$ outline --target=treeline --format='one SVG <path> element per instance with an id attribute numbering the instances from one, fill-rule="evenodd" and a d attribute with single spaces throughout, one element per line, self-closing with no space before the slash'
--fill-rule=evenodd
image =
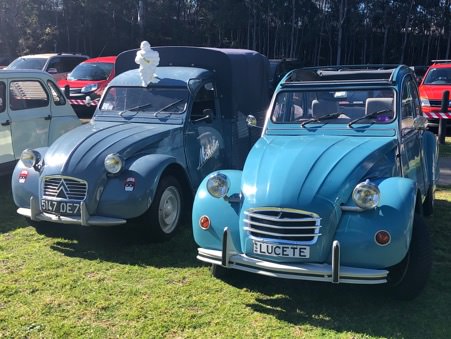
<path id="1" fill-rule="evenodd" d="M 138 47 L 140 41 L 146 39 L 153 45 L 187 45 L 254 49 L 272 58 L 298 58 L 308 65 L 383 63 L 403 63 L 411 65 L 429 64 L 431 59 L 450 58 L 451 30 L 451 0 L 14 0 L 0 0 L 0 56 L 13 56 L 43 52 L 78 52 L 94 56 L 116 54 L 124 50 Z"/>

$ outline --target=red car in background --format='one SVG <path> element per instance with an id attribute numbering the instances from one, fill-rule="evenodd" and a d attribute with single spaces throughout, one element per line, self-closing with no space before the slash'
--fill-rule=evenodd
<path id="1" fill-rule="evenodd" d="M 67 79 L 60 80 L 58 83 L 59 87 L 64 91 L 76 113 L 80 117 L 90 117 L 94 112 L 100 98 L 107 85 L 115 76 L 114 65 L 117 56 L 107 56 L 88 59 L 77 66 L 68 74 Z"/>
<path id="2" fill-rule="evenodd" d="M 423 113 L 428 118 L 430 122 L 438 122 L 438 119 L 451 119 L 451 112 L 443 113 L 441 108 L 443 96 L 443 92 L 447 90 L 451 92 L 451 60 L 433 60 L 433 64 L 428 69 L 419 86 L 419 91 Z"/>

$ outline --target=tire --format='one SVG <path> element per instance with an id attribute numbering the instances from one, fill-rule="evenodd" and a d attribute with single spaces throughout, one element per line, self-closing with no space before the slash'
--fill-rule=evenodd
<path id="1" fill-rule="evenodd" d="M 388 282 L 387 285 L 389 291 L 395 299 L 404 300 L 411 300 L 418 296 L 424 288 L 428 280 L 432 265 L 432 249 L 429 231 L 421 215 L 415 213 L 413 225 L 412 237 L 408 252 L 403 260 L 398 264 L 389 268 Z"/>
<path id="2" fill-rule="evenodd" d="M 220 265 L 212 264 L 210 267 L 210 271 L 213 277 L 218 278 L 216 279 L 221 279 L 225 278 L 228 274 L 228 269 Z"/>
<path id="3" fill-rule="evenodd" d="M 153 201 L 150 207 L 146 213 L 140 217 L 140 222 L 145 231 L 152 241 L 162 241 L 167 240 L 173 237 L 183 219 L 182 217 L 182 213 L 184 205 L 184 200 L 180 184 L 173 176 L 165 176 L 160 181 Z"/>
<path id="4" fill-rule="evenodd" d="M 423 207 L 423 215 L 426 216 L 431 216 L 433 213 L 434 207 L 434 203 L 435 199 L 434 198 L 434 194 L 433 187 L 430 187 L 428 190 L 425 201 L 424 200 Z"/>

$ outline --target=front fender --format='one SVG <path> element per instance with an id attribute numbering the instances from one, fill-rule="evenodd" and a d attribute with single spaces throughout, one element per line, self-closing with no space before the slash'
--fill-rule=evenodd
<path id="1" fill-rule="evenodd" d="M 378 207 L 372 210 L 359 212 L 351 211 L 344 211 L 337 229 L 336 238 L 340 242 L 341 252 L 341 260 L 344 265 L 350 266 L 376 268 L 385 268 L 399 263 L 405 256 L 409 248 L 411 238 L 416 198 L 416 183 L 410 179 L 399 177 L 393 177 L 382 180 L 378 185 L 380 192 L 380 202 Z M 389 232 L 391 236 L 391 242 L 384 246 L 378 245 L 375 240 L 375 233 L 381 229 Z"/>
<path id="2" fill-rule="evenodd" d="M 159 154 L 151 154 L 134 159 L 127 163 L 127 169 L 117 176 L 109 176 L 102 192 L 101 192 L 96 214 L 108 216 L 128 219 L 137 217 L 143 214 L 150 206 L 153 200 L 159 181 L 164 170 L 171 164 L 176 163 L 176 159 L 171 156 Z"/>
<path id="3" fill-rule="evenodd" d="M 29 168 L 25 167 L 23 163 L 19 160 L 16 165 L 13 172 L 11 179 L 11 183 L 13 199 L 17 207 L 24 208 L 30 208 L 30 200 L 31 196 L 39 197 L 40 177 L 40 172 L 33 168 Z M 43 160 L 48 147 L 43 148 L 38 148 L 34 150 L 41 154 Z"/>
<path id="4" fill-rule="evenodd" d="M 236 170 L 223 170 L 214 172 L 209 175 L 201 182 L 194 199 L 192 214 L 192 223 L 194 239 L 201 248 L 220 250 L 222 247 L 222 238 L 225 226 L 229 228 L 235 248 L 240 249 L 240 242 L 238 229 L 239 225 L 239 217 L 241 205 L 241 201 L 231 202 L 223 198 L 216 198 L 210 195 L 207 190 L 206 183 L 211 176 L 219 172 L 226 175 L 230 181 L 230 188 L 228 194 L 229 197 L 233 195 L 238 197 L 240 193 L 241 179 L 242 171 Z M 202 216 L 208 216 L 211 222 L 211 225 L 208 230 L 203 230 L 199 225 L 199 221 Z"/>

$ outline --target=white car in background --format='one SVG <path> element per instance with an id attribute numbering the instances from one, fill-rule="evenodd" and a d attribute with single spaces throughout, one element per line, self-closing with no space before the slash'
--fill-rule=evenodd
<path id="1" fill-rule="evenodd" d="M 20 56 L 10 63 L 5 69 L 17 70 L 22 69 L 42 70 L 51 74 L 56 82 L 66 78 L 68 73 L 72 71 L 77 65 L 89 58 L 88 56 L 80 54 L 70 53 L 45 53 L 43 54 L 39 54 Z"/>
<path id="2" fill-rule="evenodd" d="M 11 173 L 14 166 L 24 149 L 48 146 L 63 133 L 81 124 L 79 119 L 52 77 L 47 73 L 42 71 L 22 70 L 8 70 L 2 69 L 0 73 L 0 175 Z"/>

